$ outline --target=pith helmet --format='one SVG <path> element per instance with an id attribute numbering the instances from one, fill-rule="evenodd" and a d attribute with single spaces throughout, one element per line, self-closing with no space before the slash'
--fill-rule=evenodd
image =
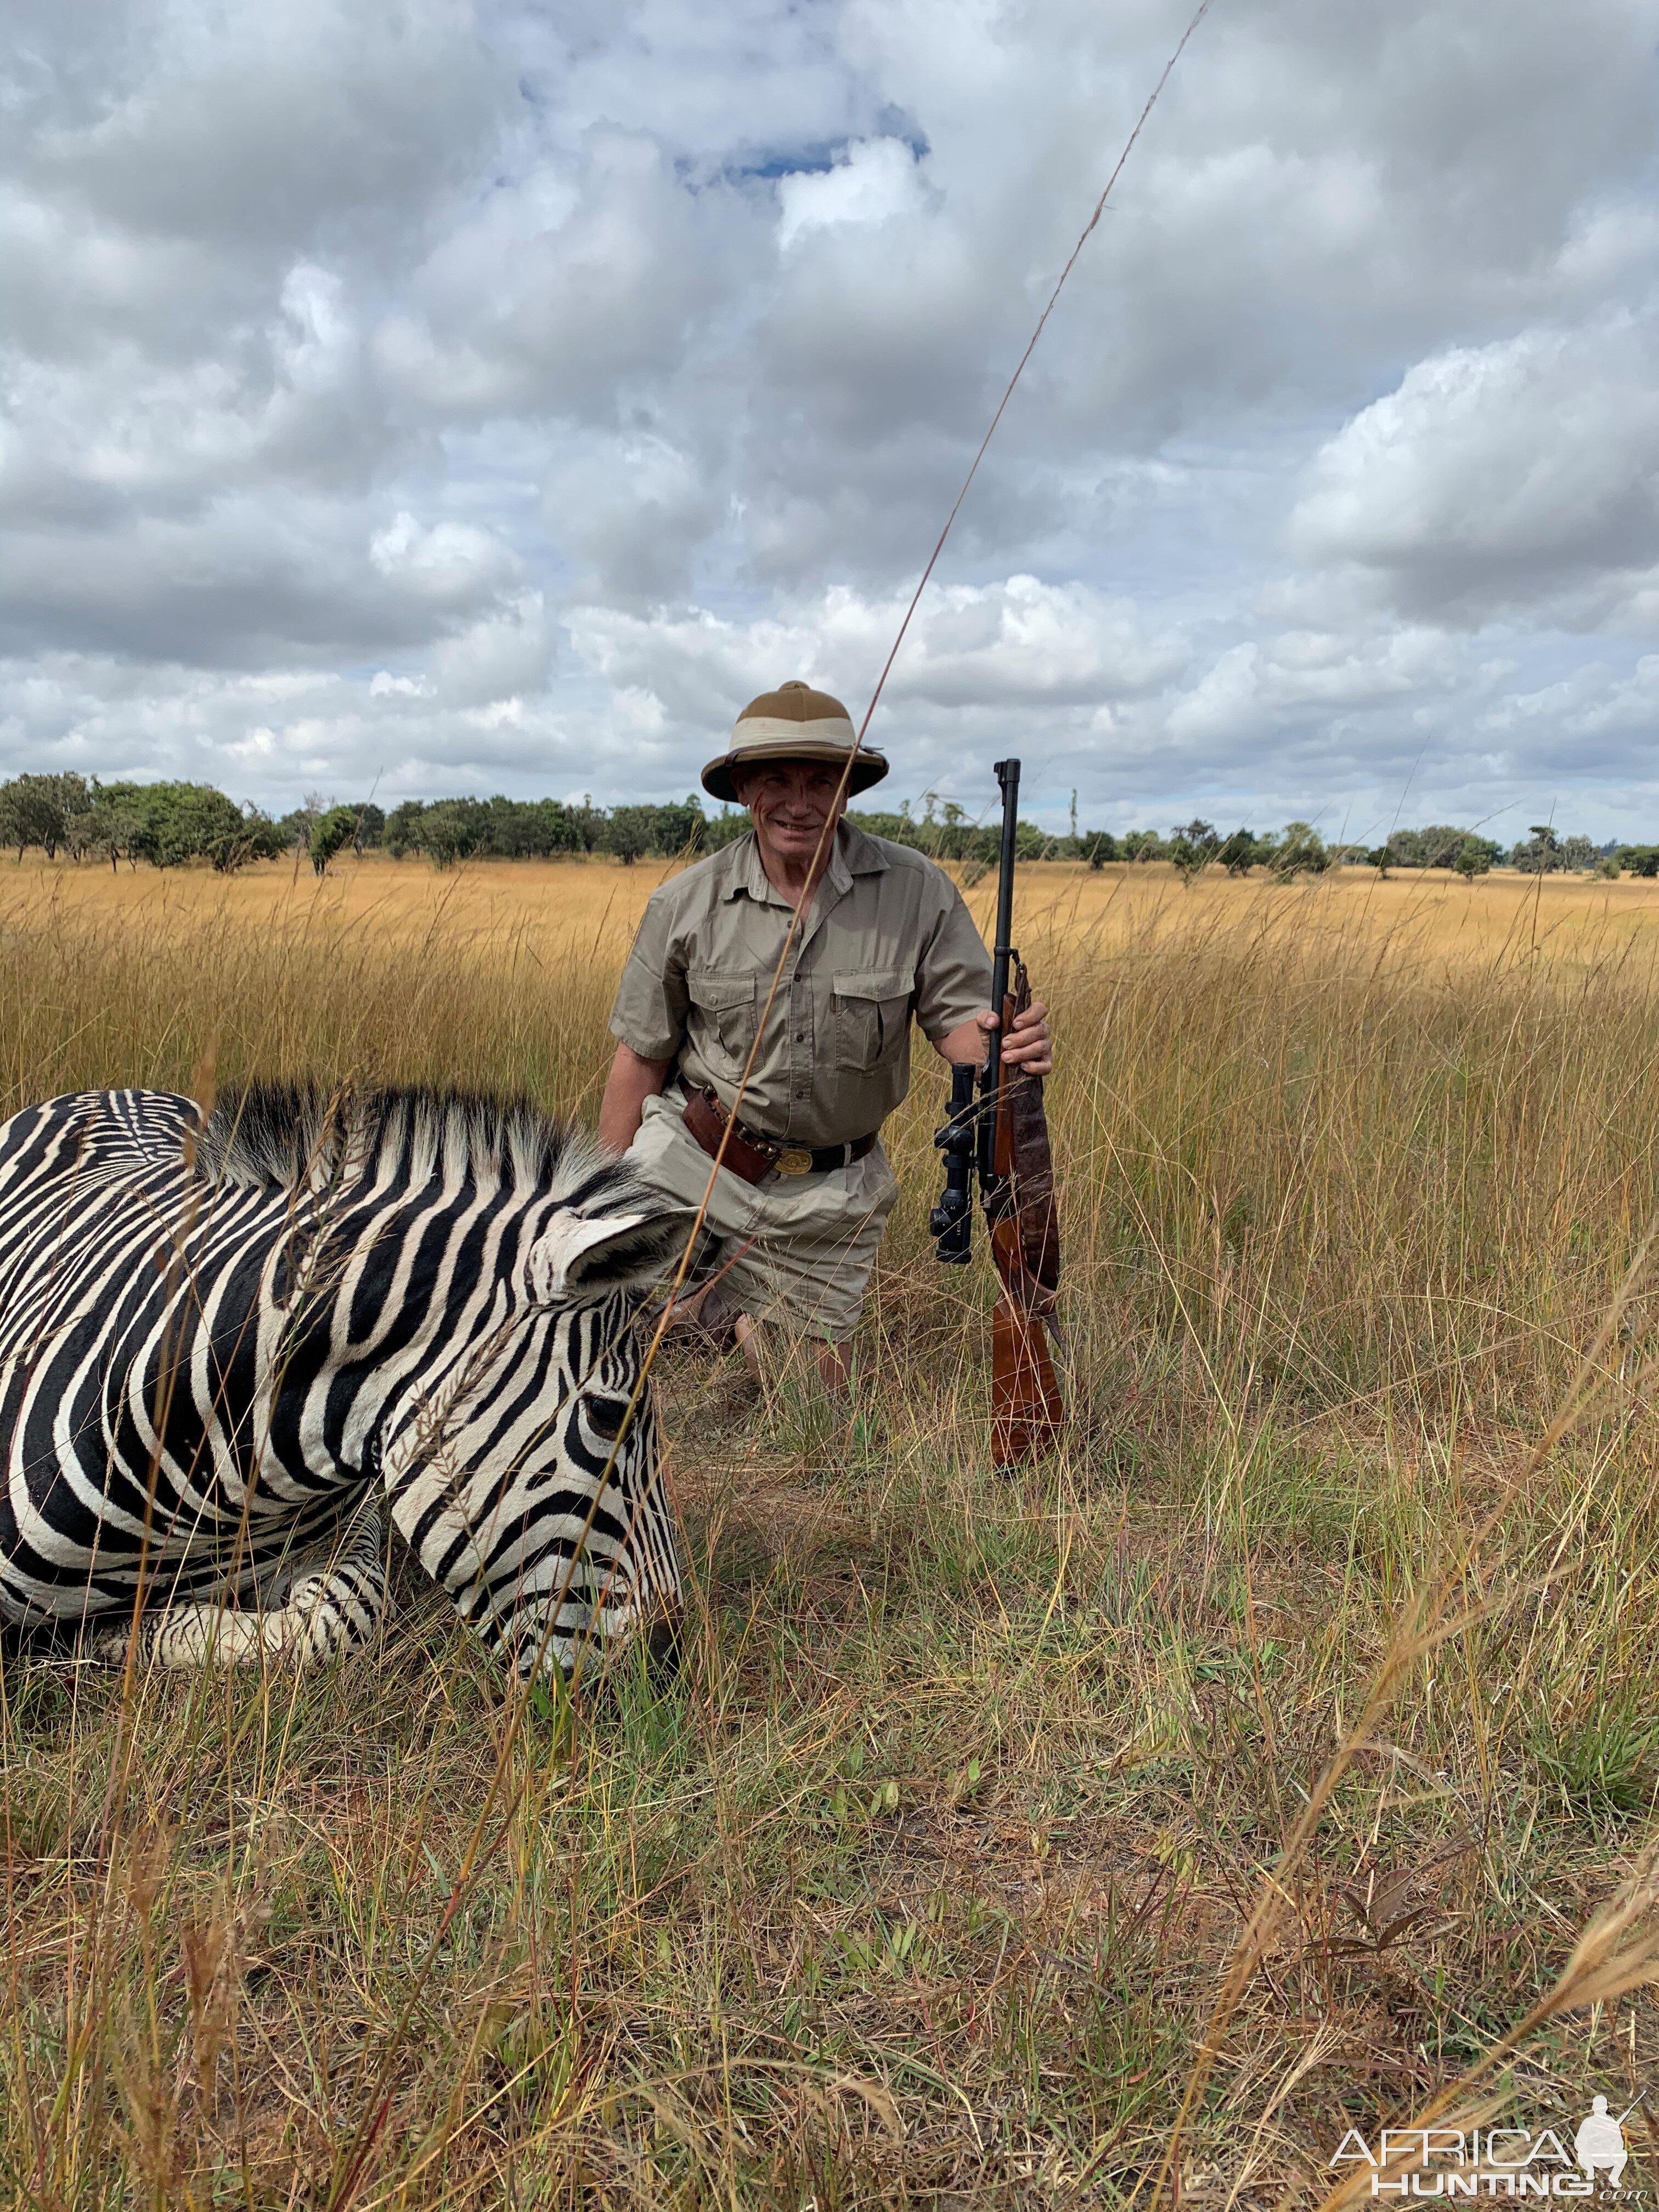
<path id="1" fill-rule="evenodd" d="M 707 764 L 701 777 L 705 791 L 726 803 L 738 800 L 731 774 L 734 768 L 758 762 L 812 762 L 843 766 L 854 753 L 856 732 L 844 704 L 831 695 L 813 690 L 800 679 L 793 679 L 750 702 L 736 720 L 730 750 Z M 866 790 L 886 775 L 889 764 L 884 756 L 860 748 L 853 760 L 847 787 L 850 796 Z"/>

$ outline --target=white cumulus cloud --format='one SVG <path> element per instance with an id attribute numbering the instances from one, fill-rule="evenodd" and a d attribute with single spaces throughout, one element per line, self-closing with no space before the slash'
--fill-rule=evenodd
<path id="1" fill-rule="evenodd" d="M 1623 316 L 1577 329 L 1538 328 L 1485 348 L 1454 349 L 1415 365 L 1395 390 L 1359 413 L 1320 451 L 1290 524 L 1291 542 L 1305 560 L 1353 562 L 1373 572 L 1404 610 L 1468 622 L 1516 607 L 1552 605 L 1601 612 L 1615 609 L 1631 581 L 1659 562 L 1659 324 L 1645 317 Z"/>

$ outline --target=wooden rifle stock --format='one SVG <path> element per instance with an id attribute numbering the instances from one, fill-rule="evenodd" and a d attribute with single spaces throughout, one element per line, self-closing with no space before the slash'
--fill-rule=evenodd
<path id="1" fill-rule="evenodd" d="M 1064 1424 L 1064 1407 L 1050 1352 L 1047 1319 L 1055 1304 L 1059 1278 L 1059 1244 L 1051 1156 L 1040 1079 L 999 1065 L 992 1149 L 994 1182 L 986 1193 L 985 1206 L 993 1255 L 1002 1287 L 993 1313 L 992 1377 L 992 1455 L 994 1466 L 1008 1468 L 1042 1456 L 1052 1447 Z M 1030 1001 L 1024 963 L 1012 955 L 1015 989 L 1004 996 L 1001 1010 L 1005 1030 Z"/>

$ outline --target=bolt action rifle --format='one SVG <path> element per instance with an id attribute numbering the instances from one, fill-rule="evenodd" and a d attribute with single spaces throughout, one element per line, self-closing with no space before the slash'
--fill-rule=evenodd
<path id="1" fill-rule="evenodd" d="M 1048 1318 L 1055 1305 L 1059 1278 L 1058 1224 L 1042 1079 L 1002 1062 L 1001 1041 L 1031 1001 L 1027 970 L 1011 941 L 1019 761 L 996 763 L 1003 810 L 991 1002 L 1000 1016 L 982 1070 L 958 1064 L 953 1070 L 950 1120 L 934 1138 L 945 1155 L 945 1186 L 929 1223 L 940 1262 L 962 1266 L 971 1259 L 972 1181 L 975 1174 L 1001 1290 L 993 1314 L 992 1458 L 1003 1469 L 1040 1456 L 1051 1447 L 1063 1423 L 1063 1406 L 1051 1358 Z"/>

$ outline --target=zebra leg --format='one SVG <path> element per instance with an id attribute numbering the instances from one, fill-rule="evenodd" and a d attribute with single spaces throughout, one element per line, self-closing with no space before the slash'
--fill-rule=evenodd
<path id="1" fill-rule="evenodd" d="M 385 1612 L 386 1588 L 383 1528 L 379 1500 L 371 1495 L 366 1498 L 324 1563 L 297 1576 L 287 1587 L 281 1603 L 261 1610 L 234 1611 L 219 1603 L 182 1604 L 140 1619 L 138 1658 L 143 1663 L 183 1669 L 208 1664 L 289 1663 L 304 1666 L 364 1648 L 371 1642 Z M 95 1660 L 120 1664 L 125 1660 L 129 1631 L 125 1627 L 100 1631 L 83 1642 L 82 1651 Z"/>

